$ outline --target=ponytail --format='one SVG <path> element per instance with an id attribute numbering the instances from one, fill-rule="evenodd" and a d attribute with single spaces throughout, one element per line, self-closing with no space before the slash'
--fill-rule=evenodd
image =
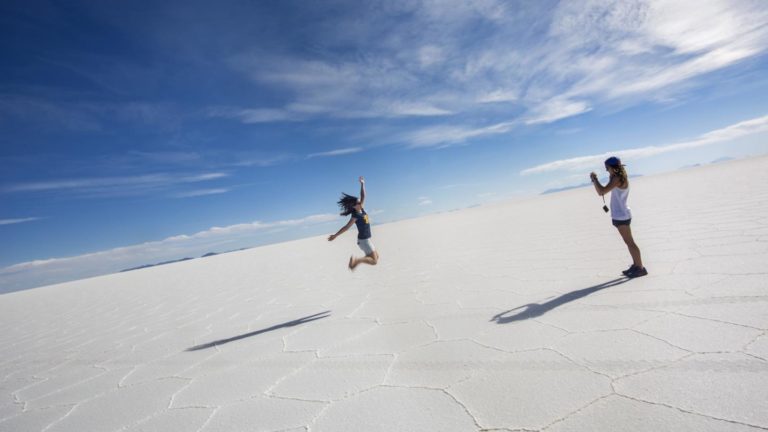
<path id="1" fill-rule="evenodd" d="M 611 167 L 613 172 L 619 177 L 621 186 L 627 184 L 628 175 L 624 166 L 620 165 L 616 167 Z"/>

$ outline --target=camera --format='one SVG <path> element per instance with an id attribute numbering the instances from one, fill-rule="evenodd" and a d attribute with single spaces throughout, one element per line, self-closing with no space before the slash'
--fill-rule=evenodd
<path id="1" fill-rule="evenodd" d="M 601 208 L 605 211 L 604 212 L 608 213 L 609 211 L 609 207 L 608 209 L 607 205 L 605 205 Z"/>

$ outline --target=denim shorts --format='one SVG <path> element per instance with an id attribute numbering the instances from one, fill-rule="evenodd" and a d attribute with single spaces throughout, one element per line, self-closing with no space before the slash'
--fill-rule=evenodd
<path id="1" fill-rule="evenodd" d="M 631 219 L 624 220 L 620 220 L 612 219 L 612 224 L 616 227 L 618 227 L 622 225 L 626 225 L 629 226 L 631 222 Z"/>
<path id="2" fill-rule="evenodd" d="M 366 256 L 371 255 L 375 251 L 375 247 L 370 238 L 366 239 L 359 239 L 357 240 L 357 244 L 362 251 L 364 252 Z"/>

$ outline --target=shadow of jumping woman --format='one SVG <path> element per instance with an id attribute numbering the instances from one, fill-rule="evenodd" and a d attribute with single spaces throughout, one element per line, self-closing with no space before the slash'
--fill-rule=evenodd
<path id="1" fill-rule="evenodd" d="M 263 329 L 240 335 L 203 344 L 188 348 L 184 351 L 195 351 L 210 348 L 257 335 L 283 328 L 292 327 L 330 316 L 330 311 L 326 311 L 311 315 L 294 320 L 279 324 Z"/>

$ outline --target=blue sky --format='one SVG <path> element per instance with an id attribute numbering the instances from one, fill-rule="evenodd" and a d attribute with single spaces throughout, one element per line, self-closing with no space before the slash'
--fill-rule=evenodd
<path id="1" fill-rule="evenodd" d="M 359 174 L 368 179 L 368 207 L 375 224 L 498 200 L 530 196 L 548 189 L 583 183 L 608 154 L 619 154 L 634 173 L 648 175 L 721 158 L 768 154 L 768 10 L 762 1 L 377 1 L 92 2 L 3 1 L 0 10 L 0 196 L 0 292 L 107 273 L 138 265 L 333 232 L 343 223 L 334 204 L 341 191 L 356 193 Z"/>

